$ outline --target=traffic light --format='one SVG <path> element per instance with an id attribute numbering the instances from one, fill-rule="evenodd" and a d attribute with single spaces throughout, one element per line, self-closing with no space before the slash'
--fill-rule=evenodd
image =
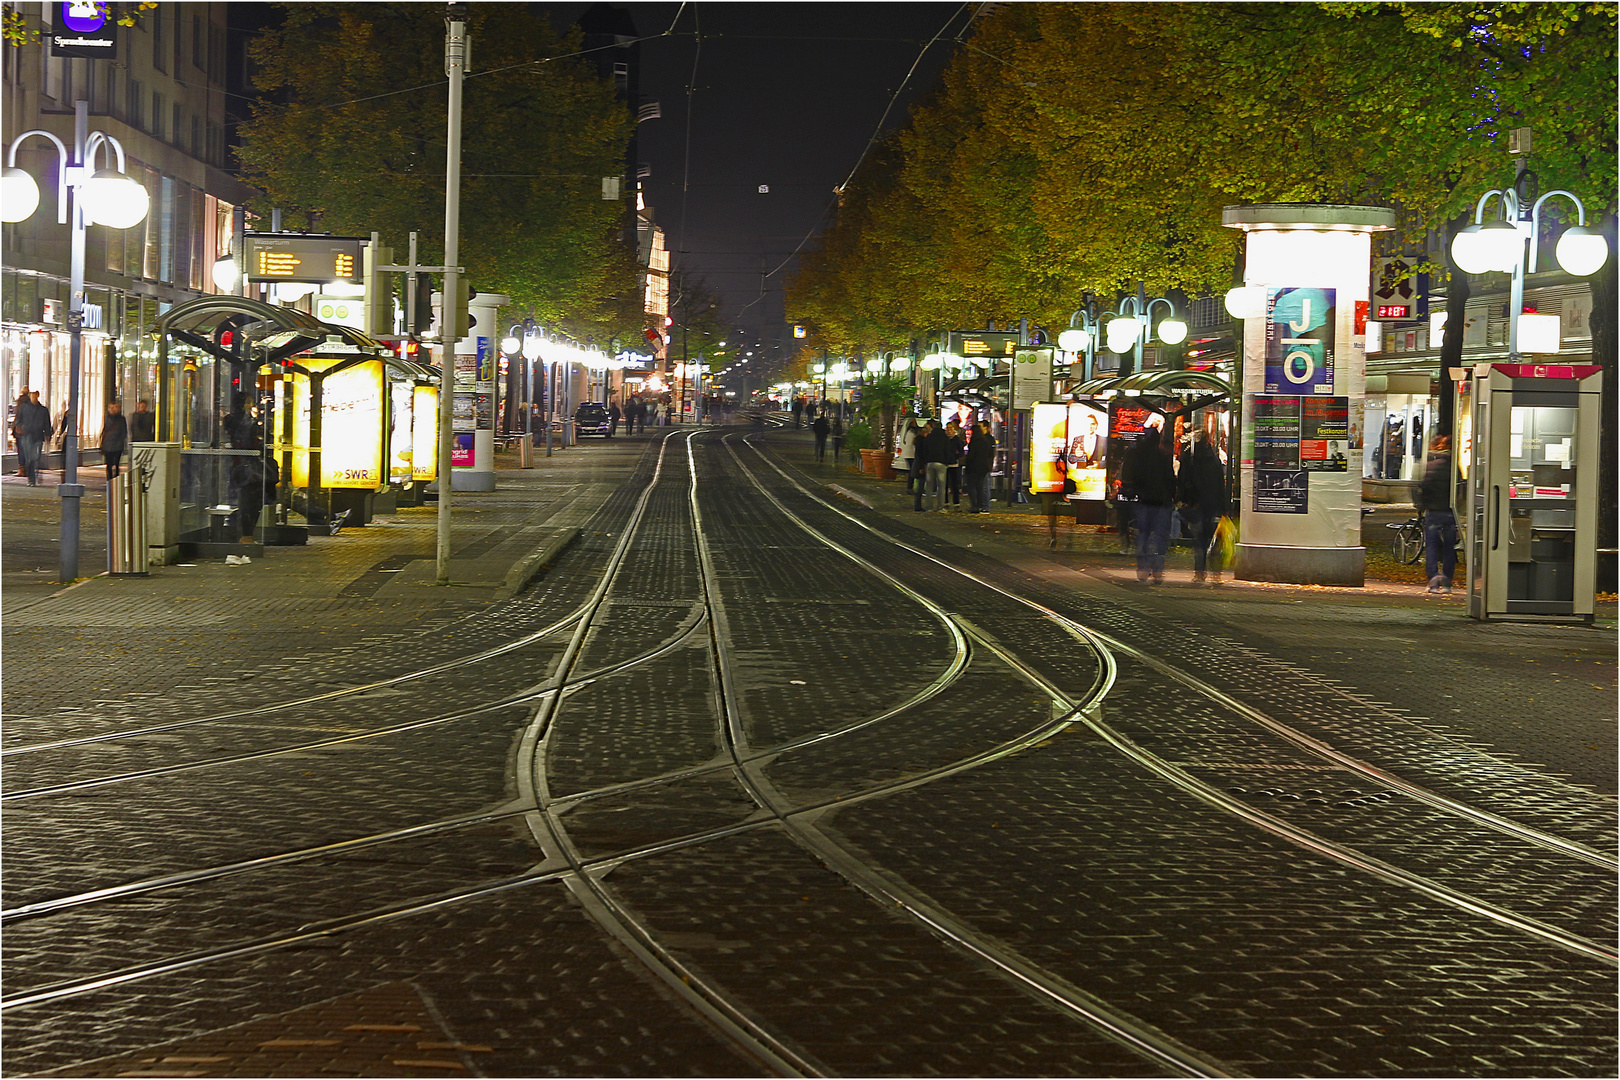
<path id="1" fill-rule="evenodd" d="M 394 321 L 392 275 L 376 268 L 381 265 L 393 264 L 393 249 L 375 244 L 368 244 L 364 250 L 364 280 L 363 331 L 376 338 L 394 334 Z"/>
<path id="2" fill-rule="evenodd" d="M 410 329 L 412 335 L 418 337 L 427 336 L 434 320 L 432 297 L 434 292 L 431 276 L 419 272 L 415 278 L 415 298 L 413 316 L 413 323 Z"/>
<path id="3" fill-rule="evenodd" d="M 477 291 L 464 279 L 458 279 L 459 300 L 446 305 L 440 336 L 442 341 L 460 340 L 469 336 L 473 327 L 477 325 L 477 320 L 470 315 L 469 306 L 471 300 L 477 296 Z"/>

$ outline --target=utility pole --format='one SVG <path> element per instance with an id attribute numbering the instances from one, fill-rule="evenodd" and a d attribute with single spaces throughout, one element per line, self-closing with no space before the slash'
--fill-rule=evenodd
<path id="1" fill-rule="evenodd" d="M 447 586 L 450 581 L 451 517 L 453 481 L 452 460 L 456 354 L 459 332 L 451 329 L 459 320 L 452 316 L 452 309 L 460 306 L 459 217 L 462 87 L 466 64 L 466 4 L 454 3 L 447 4 L 446 71 L 449 80 L 446 167 L 445 244 L 441 326 L 447 329 L 442 335 L 439 442 L 439 496 L 437 530 L 436 583 Z"/>

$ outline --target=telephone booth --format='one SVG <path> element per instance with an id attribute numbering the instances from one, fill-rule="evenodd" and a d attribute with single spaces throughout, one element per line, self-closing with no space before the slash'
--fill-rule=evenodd
<path id="1" fill-rule="evenodd" d="M 1551 621 L 1591 621 L 1594 611 L 1601 378 L 1599 366 L 1494 363 L 1475 365 L 1467 392 L 1470 403 L 1463 443 L 1466 465 L 1469 615 L 1481 619 L 1521 619 Z"/>

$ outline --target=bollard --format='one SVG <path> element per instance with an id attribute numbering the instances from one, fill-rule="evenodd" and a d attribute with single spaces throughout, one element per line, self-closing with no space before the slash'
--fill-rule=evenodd
<path id="1" fill-rule="evenodd" d="M 533 445 L 532 434 L 524 433 L 518 440 L 517 444 L 519 455 L 519 467 L 525 469 L 533 468 Z"/>
<path id="2" fill-rule="evenodd" d="M 108 544 L 109 574 L 124 576 L 147 576 L 149 568 L 146 528 L 145 472 L 136 466 L 112 479 L 108 488 Z"/>

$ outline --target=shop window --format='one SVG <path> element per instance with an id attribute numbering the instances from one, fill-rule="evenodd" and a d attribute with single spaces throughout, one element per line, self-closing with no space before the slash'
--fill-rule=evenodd
<path id="1" fill-rule="evenodd" d="M 155 169 L 145 168 L 144 182 L 151 200 L 151 210 L 148 215 L 141 276 L 154 280 L 159 278 L 159 252 L 160 236 L 161 178 Z"/>
<path id="2" fill-rule="evenodd" d="M 125 255 L 124 251 L 126 230 L 113 229 L 105 226 L 101 226 L 105 255 L 105 267 L 109 272 L 123 273 Z"/>
<path id="3" fill-rule="evenodd" d="M 192 15 L 192 65 L 200 70 L 206 70 L 207 27 L 203 15 Z"/>
<path id="4" fill-rule="evenodd" d="M 176 183 L 171 177 L 163 176 L 160 182 L 160 201 L 157 208 L 160 215 L 158 248 L 159 262 L 158 280 L 171 285 L 176 280 L 175 273 L 177 208 L 176 203 Z"/>
<path id="5" fill-rule="evenodd" d="M 159 7 L 150 21 L 152 36 L 152 61 L 155 69 L 165 73 L 169 71 L 166 26 L 169 13 L 165 8 Z"/>
<path id="6" fill-rule="evenodd" d="M 131 77 L 126 80 L 125 89 L 125 120 L 130 126 L 141 129 L 144 125 L 143 115 L 144 91 L 142 83 L 136 79 Z"/>
<path id="7" fill-rule="evenodd" d="M 165 138 L 164 126 L 166 118 L 166 101 L 164 95 L 154 89 L 152 96 L 151 126 L 149 131 L 160 140 Z"/>

